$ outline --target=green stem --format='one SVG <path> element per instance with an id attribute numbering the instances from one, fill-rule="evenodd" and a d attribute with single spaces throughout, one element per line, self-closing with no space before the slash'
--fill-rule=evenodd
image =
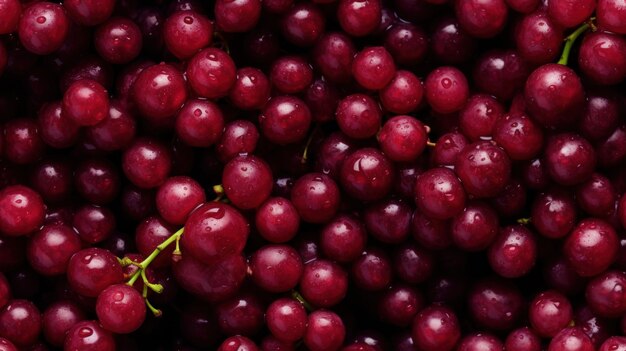
<path id="1" fill-rule="evenodd" d="M 314 310 L 312 306 L 304 298 L 298 291 L 294 290 L 293 290 L 291 294 L 294 299 L 298 301 L 304 306 L 306 310 L 310 312 Z"/>
<path id="2" fill-rule="evenodd" d="M 155 292 L 161 294 L 164 288 L 161 284 L 157 284 L 151 283 L 148 279 L 146 275 L 146 270 L 141 270 L 141 275 L 144 285 L 144 286 L 149 288 Z"/>
<path id="3" fill-rule="evenodd" d="M 159 284 L 153 284 L 149 282 L 146 276 L 145 271 L 148 266 L 154 261 L 158 255 L 170 245 L 178 240 L 184 231 L 184 227 L 183 227 L 169 237 L 154 249 L 149 256 L 145 258 L 142 262 L 138 263 L 133 263 L 139 268 L 131 277 L 127 283 L 128 285 L 133 286 L 140 276 L 141 276 L 145 286 L 149 287 L 153 290 L 157 292 L 162 291 L 162 286 Z"/>
<path id="4" fill-rule="evenodd" d="M 147 267 L 153 262 L 160 253 L 173 243 L 176 243 L 176 255 L 180 256 L 180 252 L 178 246 L 179 240 L 184 231 L 184 227 L 174 233 L 154 249 L 149 256 L 139 263 L 134 262 L 126 257 L 118 261 L 123 265 L 127 265 L 132 264 L 138 267 L 138 269 L 129 279 L 126 284 L 132 287 L 141 276 L 143 283 L 142 295 L 147 307 L 154 315 L 158 317 L 162 315 L 162 312 L 151 304 L 148 299 L 148 289 L 150 289 L 157 293 L 161 293 L 164 289 L 161 284 L 155 284 L 150 282 L 147 277 L 146 272 Z"/>
<path id="5" fill-rule="evenodd" d="M 155 317 L 159 317 L 162 316 L 162 312 L 161 310 L 156 308 L 151 304 L 147 298 L 143 300 L 145 300 L 146 305 L 151 312 L 152 312 Z"/>
<path id="6" fill-rule="evenodd" d="M 569 36 L 565 38 L 565 43 L 561 57 L 557 63 L 563 65 L 567 65 L 568 63 L 570 53 L 573 45 L 576 40 L 585 32 L 593 26 L 592 21 L 596 19 L 593 16 L 590 20 L 584 23 L 573 32 Z"/>
<path id="7" fill-rule="evenodd" d="M 180 235 L 176 240 L 175 244 L 175 248 L 172 254 L 172 260 L 175 262 L 179 262 L 182 257 L 182 253 L 180 249 Z"/>
<path id="8" fill-rule="evenodd" d="M 212 188 L 215 193 L 216 193 L 216 198 L 212 201 L 216 202 L 219 202 L 224 198 L 225 194 L 225 190 L 222 184 L 217 184 L 219 185 L 214 185 Z"/>
<path id="9" fill-rule="evenodd" d="M 522 225 L 526 225 L 530 223 L 531 222 L 531 218 L 521 218 L 517 220 L 517 223 Z"/>
<path id="10" fill-rule="evenodd" d="M 307 141 L 301 158 L 301 162 L 302 164 L 306 164 L 308 160 L 309 148 L 312 142 L 314 136 L 316 132 L 319 127 L 320 126 L 316 125 L 311 132 Z"/>
<path id="11" fill-rule="evenodd" d="M 128 258 L 128 257 L 121 258 L 123 259 L 118 258 L 118 262 L 124 267 L 137 263 Z"/>
<path id="12" fill-rule="evenodd" d="M 148 289 L 146 285 L 144 285 L 142 295 L 144 299 L 145 303 L 148 308 L 153 314 L 155 317 L 159 317 L 162 315 L 162 311 L 154 307 L 149 301 L 147 297 Z"/>
<path id="13" fill-rule="evenodd" d="M 155 249 L 155 250 L 139 264 L 141 270 L 145 270 L 152 261 L 164 250 L 171 244 L 178 240 L 178 238 L 182 235 L 184 231 L 184 227 L 173 234 L 159 245 Z"/>
<path id="14" fill-rule="evenodd" d="M 142 269 L 140 268 L 134 273 L 133 274 L 127 283 L 127 285 L 131 286 L 132 287 L 139 277 L 140 277 Z"/>
<path id="15" fill-rule="evenodd" d="M 218 185 L 214 185 L 212 188 L 214 192 L 218 195 L 223 195 L 225 191 L 223 187 L 223 185 L 219 184 Z"/>

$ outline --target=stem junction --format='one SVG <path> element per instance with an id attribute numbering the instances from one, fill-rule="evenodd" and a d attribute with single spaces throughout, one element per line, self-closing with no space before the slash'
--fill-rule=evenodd
<path id="1" fill-rule="evenodd" d="M 136 283 L 139 278 L 141 278 L 143 283 L 143 288 L 142 295 L 148 308 L 153 312 L 155 316 L 159 316 L 163 313 L 154 307 L 147 299 L 148 289 L 161 294 L 164 288 L 161 284 L 155 284 L 150 282 L 146 274 L 146 270 L 148 267 L 160 253 L 173 243 L 176 245 L 173 255 L 180 256 L 179 242 L 180 238 L 184 231 L 184 228 L 181 228 L 156 247 L 144 260 L 138 263 L 133 261 L 127 257 L 120 259 L 120 263 L 124 266 L 133 265 L 138 268 L 129 279 L 126 284 L 132 287 Z"/>
<path id="2" fill-rule="evenodd" d="M 565 43 L 561 57 L 557 63 L 563 65 L 567 66 L 571 50 L 574 43 L 583 33 L 590 29 L 595 32 L 596 28 L 594 22 L 596 17 L 592 17 L 587 21 L 580 26 L 573 32 L 565 38 Z"/>

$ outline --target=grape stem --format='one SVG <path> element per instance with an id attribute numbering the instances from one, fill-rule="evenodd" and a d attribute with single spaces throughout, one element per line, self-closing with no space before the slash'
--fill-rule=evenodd
<path id="1" fill-rule="evenodd" d="M 291 294 L 293 298 L 299 302 L 304 306 L 306 310 L 310 312 L 314 310 L 312 306 L 310 304 L 298 291 L 294 290 L 293 290 Z"/>
<path id="2" fill-rule="evenodd" d="M 308 161 L 309 153 L 309 149 L 313 140 L 314 136 L 318 130 L 319 126 L 317 123 L 314 128 L 312 130 L 306 142 L 304 150 L 302 154 L 301 161 L 302 164 L 306 164 Z"/>
<path id="3" fill-rule="evenodd" d="M 309 147 L 312 141 L 313 137 L 313 132 L 309 137 L 305 146 L 304 150 L 302 154 L 301 161 L 302 164 L 306 164 L 308 160 L 308 157 Z"/>
<path id="4" fill-rule="evenodd" d="M 161 310 L 154 307 L 149 301 L 147 297 L 148 289 L 147 291 L 148 287 L 149 286 L 145 285 L 143 287 L 142 295 L 144 299 L 145 303 L 148 308 L 153 314 L 155 317 L 159 317 L 162 316 L 162 312 Z"/>
<path id="5" fill-rule="evenodd" d="M 216 198 L 212 200 L 215 202 L 222 202 L 227 203 L 229 202 L 227 198 L 225 196 L 225 190 L 222 184 L 217 184 L 212 187 L 213 191 L 216 195 Z"/>
<path id="6" fill-rule="evenodd" d="M 215 184 L 212 188 L 216 195 L 216 197 L 213 201 L 217 202 L 221 201 L 221 200 L 224 196 L 225 191 L 223 186 L 220 184 L 216 185 Z"/>
<path id="7" fill-rule="evenodd" d="M 573 32 L 565 38 L 565 43 L 561 57 L 557 63 L 563 65 L 567 66 L 571 50 L 574 43 L 580 36 L 588 30 L 590 29 L 594 30 L 595 26 L 593 23 L 596 17 L 592 17 L 587 21 L 580 26 Z"/>
<path id="8" fill-rule="evenodd" d="M 127 284 L 131 286 L 141 277 L 143 281 L 145 286 L 149 288 L 158 293 L 162 292 L 163 288 L 162 284 L 154 284 L 148 281 L 145 271 L 147 268 L 158 255 L 170 245 L 173 243 L 177 243 L 184 231 L 183 227 L 169 237 L 154 249 L 149 256 L 145 258 L 142 262 L 138 263 L 132 263 L 139 268 L 130 278 Z"/>

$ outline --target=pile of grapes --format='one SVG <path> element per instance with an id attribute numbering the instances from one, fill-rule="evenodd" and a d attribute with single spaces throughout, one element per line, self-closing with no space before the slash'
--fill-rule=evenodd
<path id="1" fill-rule="evenodd" d="M 61 0 L 0 0 L 0 351 L 218 350 L 223 351 L 626 351 L 626 195 L 626 2 L 620 0 Z"/>

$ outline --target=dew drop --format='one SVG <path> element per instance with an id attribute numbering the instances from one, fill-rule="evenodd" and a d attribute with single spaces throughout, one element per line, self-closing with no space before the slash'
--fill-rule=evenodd
<path id="1" fill-rule="evenodd" d="M 85 328 L 81 328 L 78 332 L 78 334 L 81 338 L 85 338 L 90 336 L 93 334 L 93 330 L 91 328 L 83 327 Z"/>
<path id="2" fill-rule="evenodd" d="M 123 300 L 124 298 L 124 293 L 122 292 L 116 292 L 113 296 L 113 300 L 117 302 L 119 302 Z"/>
<path id="3" fill-rule="evenodd" d="M 447 78 L 443 78 L 445 79 L 442 79 L 441 83 L 444 88 L 448 89 L 452 86 L 452 82 L 451 79 Z"/>
<path id="4" fill-rule="evenodd" d="M 206 210 L 206 215 L 208 218 L 219 219 L 223 218 L 225 216 L 225 212 L 224 208 L 220 207 L 214 207 L 216 208 L 212 208 L 207 211 Z"/>

